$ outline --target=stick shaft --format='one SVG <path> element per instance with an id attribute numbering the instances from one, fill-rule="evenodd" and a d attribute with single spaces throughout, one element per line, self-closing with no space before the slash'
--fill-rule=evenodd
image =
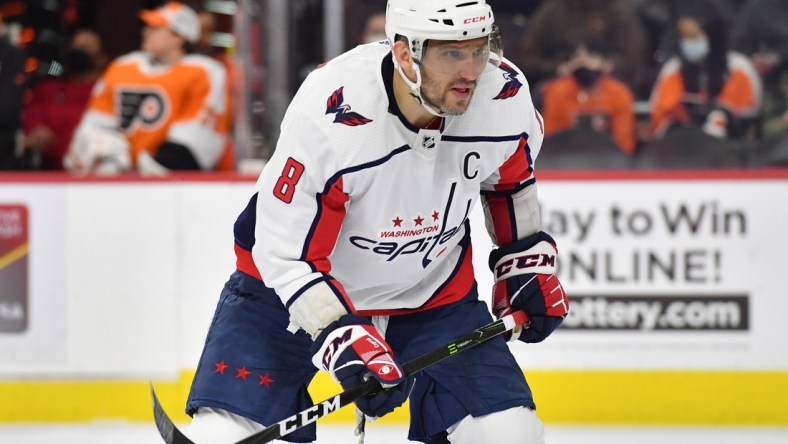
<path id="1" fill-rule="evenodd" d="M 365 383 L 347 390 L 312 406 L 304 410 L 236 443 L 237 444 L 261 444 L 270 442 L 309 424 L 379 389 L 381 385 L 374 379 L 369 379 Z M 527 321 L 527 317 L 522 311 L 514 312 L 431 351 L 425 353 L 401 365 L 406 376 L 410 376 L 467 349 L 471 348 L 501 334 L 511 330 Z"/>

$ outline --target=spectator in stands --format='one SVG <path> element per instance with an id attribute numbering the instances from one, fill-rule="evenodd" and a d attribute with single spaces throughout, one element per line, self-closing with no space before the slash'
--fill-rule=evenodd
<path id="1" fill-rule="evenodd" d="M 41 161 L 40 168 L 44 170 L 63 170 L 63 159 L 75 130 L 87 105 L 94 85 L 100 76 L 107 63 L 107 58 L 103 52 L 101 38 L 95 31 L 84 29 L 76 32 L 71 39 L 67 49 L 61 58 L 64 69 L 63 77 L 49 77 L 39 80 L 31 89 L 29 97 L 23 111 L 24 147 L 40 155 Z"/>
<path id="2" fill-rule="evenodd" d="M 653 137 L 661 137 L 674 124 L 699 127 L 711 136 L 734 138 L 742 137 L 758 116 L 761 104 L 761 83 L 750 61 L 741 54 L 728 51 L 727 34 L 725 23 L 714 2 L 705 0 L 685 1 L 680 4 L 677 25 L 679 40 L 678 55 L 668 60 L 661 70 L 651 95 L 651 123 Z"/>
<path id="3" fill-rule="evenodd" d="M 555 80 L 549 81 L 543 86 L 542 97 L 546 136 L 569 129 L 584 126 L 612 137 L 623 152 L 627 154 L 633 154 L 635 150 L 635 131 L 634 98 L 627 85 L 611 76 L 614 67 L 605 45 L 598 41 L 589 39 L 578 43 L 573 53 L 563 66 L 563 70 L 569 73 Z"/>
<path id="4" fill-rule="evenodd" d="M 523 44 L 511 51 L 507 51 L 507 56 L 519 62 L 530 83 L 534 85 L 544 80 L 569 74 L 567 66 L 563 63 L 574 50 L 574 43 L 587 37 L 599 40 L 606 45 L 615 64 L 614 75 L 631 86 L 635 83 L 643 57 L 643 34 L 629 0 L 551 0 L 543 2 L 532 19 Z M 508 38 L 504 32 L 504 39 Z"/>
<path id="5" fill-rule="evenodd" d="M 644 52 L 645 60 L 639 80 L 634 91 L 637 100 L 647 100 L 660 69 L 668 59 L 676 54 L 678 37 L 674 25 L 676 19 L 678 6 L 685 0 L 630 0 L 635 9 L 645 36 L 645 47 Z M 742 4 L 746 0 L 713 0 L 716 8 L 720 11 L 727 26 L 730 27 Z"/>
<path id="6" fill-rule="evenodd" d="M 734 24 L 732 34 L 732 48 L 748 56 L 763 81 L 764 89 L 764 134 L 769 135 L 788 130 L 788 2 L 784 0 L 750 0 L 741 10 Z"/>
<path id="7" fill-rule="evenodd" d="M 228 129 L 226 71 L 220 63 L 206 56 L 187 53 L 189 46 L 197 42 L 200 32 L 199 19 L 194 10 L 178 2 L 169 2 L 155 10 L 145 10 L 139 15 L 146 25 L 143 31 L 142 50 L 122 57 L 109 66 L 94 92 L 88 108 L 77 129 L 65 159 L 66 168 L 79 173 L 90 172 L 113 173 L 134 168 L 144 174 L 165 174 L 169 170 L 213 170 L 225 149 Z"/>
<path id="8" fill-rule="evenodd" d="M 370 43 L 383 40 L 386 40 L 385 25 L 385 13 L 381 11 L 382 12 L 377 12 L 368 17 L 364 27 L 363 33 L 361 36 L 361 43 Z"/>

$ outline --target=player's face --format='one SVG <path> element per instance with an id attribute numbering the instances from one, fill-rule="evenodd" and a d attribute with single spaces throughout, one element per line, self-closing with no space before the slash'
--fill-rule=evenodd
<path id="1" fill-rule="evenodd" d="M 459 115 L 464 113 L 469 105 L 479 77 L 484 72 L 489 56 L 488 38 L 480 38 L 466 41 L 445 41 L 431 40 L 420 64 L 422 79 L 421 91 L 422 97 L 428 105 L 448 115 Z"/>
<path id="2" fill-rule="evenodd" d="M 141 49 L 155 57 L 161 57 L 181 48 L 182 44 L 181 38 L 167 28 L 155 26 L 146 26 L 143 30 L 142 34 L 143 35 Z"/>

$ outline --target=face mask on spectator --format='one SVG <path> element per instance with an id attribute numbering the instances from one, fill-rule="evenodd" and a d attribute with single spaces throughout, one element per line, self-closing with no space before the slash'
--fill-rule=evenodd
<path id="1" fill-rule="evenodd" d="M 576 80 L 581 87 L 587 88 L 593 86 L 597 81 L 601 75 L 601 71 L 592 69 L 585 67 L 578 67 L 573 71 L 573 75 Z"/>
<path id="2" fill-rule="evenodd" d="M 702 37 L 697 38 L 687 39 L 683 39 L 680 44 L 681 51 L 686 60 L 693 62 L 699 62 L 709 53 L 709 43 L 707 39 Z"/>
<path id="3" fill-rule="evenodd" d="M 63 62 L 65 71 L 69 74 L 76 75 L 84 74 L 90 72 L 93 68 L 93 61 L 91 55 L 81 49 L 76 48 L 68 50 L 64 55 Z"/>

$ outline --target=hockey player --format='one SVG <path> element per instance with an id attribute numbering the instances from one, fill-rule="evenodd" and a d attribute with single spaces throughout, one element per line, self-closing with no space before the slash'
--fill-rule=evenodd
<path id="1" fill-rule="evenodd" d="M 410 398 L 410 439 L 433 444 L 542 443 L 543 431 L 528 384 L 503 338 L 497 338 L 409 377 L 398 365 L 491 321 L 487 304 L 479 299 L 472 270 L 469 213 L 481 194 L 490 234 L 498 246 L 489 258 L 496 280 L 492 308 L 497 316 L 524 309 L 530 319 L 530 327 L 511 336 L 525 342 L 541 342 L 560 324 L 568 309 L 567 299 L 555 274 L 556 247 L 551 237 L 540 230 L 534 164 L 544 133 L 522 72 L 503 58 L 493 31 L 493 13 L 484 0 L 388 0 L 386 26 L 388 41 L 366 44 L 332 60 L 309 75 L 294 98 L 284 118 L 277 148 L 256 185 L 257 190 L 235 223 L 236 270 L 222 292 L 185 409 L 194 418 L 183 433 L 197 443 L 231 443 L 312 405 L 306 388 L 319 368 L 349 389 L 370 375 L 390 389 L 359 400 L 356 407 L 368 417 L 382 417 Z M 282 438 L 290 443 L 316 440 L 313 423 Z"/>
<path id="2" fill-rule="evenodd" d="M 178 2 L 169 2 L 155 10 L 145 10 L 139 16 L 145 23 L 141 50 L 122 57 L 111 64 L 95 87 L 89 106 L 76 131 L 63 164 L 69 171 L 112 173 L 133 169 L 150 174 L 164 174 L 168 170 L 212 170 L 225 149 L 229 127 L 226 79 L 226 70 L 221 64 L 206 56 L 187 53 L 187 46 L 196 42 L 200 34 L 199 18 L 194 10 Z"/>

